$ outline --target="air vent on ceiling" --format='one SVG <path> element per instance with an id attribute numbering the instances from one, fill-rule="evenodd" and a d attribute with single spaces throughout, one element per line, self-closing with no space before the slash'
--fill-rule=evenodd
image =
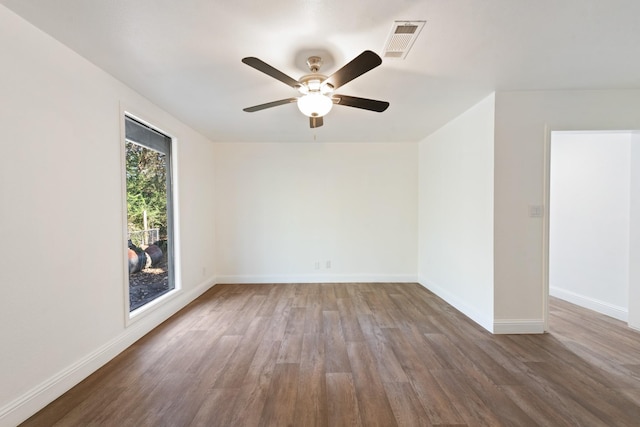
<path id="1" fill-rule="evenodd" d="M 394 21 L 394 23 L 388 38 L 385 44 L 383 57 L 388 58 L 393 58 L 404 59 L 414 43 L 418 35 L 427 21 Z"/>

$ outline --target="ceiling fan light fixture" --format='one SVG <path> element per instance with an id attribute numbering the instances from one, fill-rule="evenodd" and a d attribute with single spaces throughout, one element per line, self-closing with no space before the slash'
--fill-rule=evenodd
<path id="1" fill-rule="evenodd" d="M 322 117 L 328 113 L 332 109 L 333 103 L 331 98 L 318 92 L 311 92 L 306 95 L 299 97 L 297 103 L 299 110 L 305 115 L 309 117 Z"/>

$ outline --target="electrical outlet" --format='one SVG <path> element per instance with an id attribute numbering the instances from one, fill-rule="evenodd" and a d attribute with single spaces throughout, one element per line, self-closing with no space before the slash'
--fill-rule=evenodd
<path id="1" fill-rule="evenodd" d="M 326 262 L 326 269 L 330 269 L 331 267 L 331 262 L 332 261 L 328 260 Z"/>
<path id="2" fill-rule="evenodd" d="M 317 261 L 315 263 L 315 269 L 318 270 L 320 269 L 320 263 L 321 262 Z"/>

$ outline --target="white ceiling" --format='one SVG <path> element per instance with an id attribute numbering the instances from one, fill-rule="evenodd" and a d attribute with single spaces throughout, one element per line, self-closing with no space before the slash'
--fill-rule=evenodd
<path id="1" fill-rule="evenodd" d="M 47 32 L 214 141 L 418 141 L 495 90 L 596 89 L 640 88 L 640 0 L 239 0 L 0 0 L 5 6 Z M 394 20 L 427 20 L 426 25 L 406 60 L 384 59 L 382 65 L 340 88 L 339 93 L 391 102 L 389 109 L 381 114 L 337 105 L 325 118 L 322 128 L 309 129 L 308 120 L 293 103 L 253 113 L 243 112 L 241 108 L 298 95 L 295 90 L 241 63 L 243 56 L 255 56 L 296 79 L 309 72 L 302 65 L 310 52 L 323 51 L 326 64 L 320 71 L 328 75 L 368 48 L 380 55 Z"/>

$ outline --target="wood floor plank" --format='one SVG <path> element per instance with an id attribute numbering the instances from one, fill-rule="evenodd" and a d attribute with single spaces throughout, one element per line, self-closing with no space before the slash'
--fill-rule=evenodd
<path id="1" fill-rule="evenodd" d="M 193 427 L 225 427 L 230 425 L 234 414 L 234 404 L 229 404 L 236 400 L 238 389 L 231 390 L 229 389 L 211 389 L 206 394 L 198 410 L 190 424 Z"/>
<path id="2" fill-rule="evenodd" d="M 399 326 L 391 313 L 394 307 L 394 305 L 389 298 L 384 292 L 376 292 L 372 291 L 363 293 L 364 300 L 369 308 L 371 313 L 370 315 L 375 321 L 380 328 L 391 328 Z"/>
<path id="3" fill-rule="evenodd" d="M 199 335 L 200 341 L 192 341 L 189 346 L 185 347 L 185 351 L 191 352 L 188 357 L 178 359 L 178 363 L 185 372 L 207 377 L 215 366 L 224 366 L 229 356 L 235 349 L 235 347 L 241 339 L 241 335 L 225 335 L 223 331 L 213 332 L 204 331 L 204 335 Z"/>
<path id="4" fill-rule="evenodd" d="M 439 333 L 441 332 L 436 325 L 432 323 L 426 311 L 412 300 L 403 294 L 390 294 L 390 297 L 396 307 L 403 315 L 400 327 L 415 327 L 420 329 L 420 333 Z"/>
<path id="5" fill-rule="evenodd" d="M 205 394 L 203 393 L 183 394 L 182 390 L 190 387 L 190 385 L 198 382 L 197 376 L 180 373 L 171 373 L 164 376 L 159 385 L 154 391 L 156 398 L 149 401 L 149 404 L 144 414 L 140 414 L 137 418 L 132 418 L 136 425 L 141 425 L 148 422 L 151 425 L 163 425 L 174 426 L 189 425 L 197 413 L 204 400 Z M 161 396 L 166 396 L 171 397 L 166 399 L 158 398 Z"/>
<path id="6" fill-rule="evenodd" d="M 292 334 L 285 334 L 281 343 L 280 350 L 277 359 L 277 363 L 300 363 L 300 359 L 302 350 L 303 334 L 301 333 L 294 333 Z"/>
<path id="7" fill-rule="evenodd" d="M 324 341 L 325 347 L 326 368 L 326 373 L 351 372 L 351 368 L 347 352 L 347 348 L 338 311 L 323 311 L 324 331 Z"/>
<path id="8" fill-rule="evenodd" d="M 262 295 L 251 295 L 242 306 L 241 310 L 243 314 L 242 316 L 235 316 L 235 321 L 227 327 L 225 333 L 229 335 L 243 335 L 250 325 L 252 320 L 256 317 L 266 299 L 266 297 Z"/>
<path id="9" fill-rule="evenodd" d="M 343 335 L 346 341 L 363 341 L 364 339 L 358 320 L 354 304 L 351 298 L 338 298 L 337 303 L 342 329 Z"/>
<path id="10" fill-rule="evenodd" d="M 215 383 L 214 388 L 238 388 L 242 383 L 252 360 L 264 334 L 268 325 L 263 318 L 257 317 L 253 320 L 245 335 L 243 335 L 240 342 L 234 351 L 231 359 L 227 366 Z"/>
<path id="11" fill-rule="evenodd" d="M 281 300 L 280 290 L 277 285 L 268 284 L 264 285 L 266 293 L 265 299 L 257 315 L 263 317 L 269 316 L 273 315 L 280 300 Z"/>
<path id="12" fill-rule="evenodd" d="M 315 299 L 310 298 L 309 305 L 305 313 L 304 334 L 319 334 L 324 331 L 323 316 L 323 309 L 322 304 L 320 300 L 320 295 L 318 292 L 315 296 Z"/>
<path id="13" fill-rule="evenodd" d="M 259 426 L 264 427 L 269 427 L 294 426 L 294 416 L 297 398 L 297 387 L 299 383 L 299 364 L 295 363 L 276 364 L 270 387 L 260 420 Z"/>
<path id="14" fill-rule="evenodd" d="M 302 349 L 303 333 L 304 335 L 306 313 L 307 309 L 302 307 L 292 307 L 288 315 L 289 319 L 286 326 L 279 353 L 277 363 L 299 363 Z"/>
<path id="15" fill-rule="evenodd" d="M 394 340 L 397 336 L 397 339 L 406 342 L 409 347 L 413 347 L 419 354 L 424 363 L 432 369 L 453 369 L 453 365 L 446 353 L 438 352 L 435 347 L 430 344 L 427 338 L 428 336 L 432 336 L 432 334 L 423 334 L 421 328 L 410 326 L 401 328 L 402 333 L 394 335 Z M 391 341 L 391 337 L 387 338 Z"/>
<path id="16" fill-rule="evenodd" d="M 552 404 L 553 399 L 543 399 L 539 393 L 532 392 L 530 388 L 523 386 L 500 386 L 501 390 L 533 419 L 538 425 L 548 427 L 578 426 L 585 425 L 593 426 L 600 425 L 604 426 L 601 421 L 580 407 L 573 406 L 570 413 L 562 409 L 562 402 L 560 405 Z M 569 407 L 564 406 L 565 409 Z"/>
<path id="17" fill-rule="evenodd" d="M 623 394 L 631 401 L 635 403 L 635 405 L 640 407 L 640 388 L 624 388 L 619 391 Z"/>
<path id="18" fill-rule="evenodd" d="M 212 388 L 218 379 L 226 370 L 229 362 L 241 341 L 242 336 L 232 335 L 234 336 L 226 335 L 221 337 L 210 346 L 207 353 L 197 360 L 197 364 L 188 366 L 187 372 L 197 378 L 198 389 L 205 391 Z"/>
<path id="19" fill-rule="evenodd" d="M 430 371 L 426 370 L 416 371 L 410 375 L 410 382 L 430 422 L 434 425 L 463 425 L 465 422 L 457 406 L 459 405 L 458 400 L 451 400 L 447 394 L 442 389 Z"/>
<path id="20" fill-rule="evenodd" d="M 292 298 L 283 297 L 278 303 L 275 310 L 272 315 L 264 318 L 270 324 L 263 338 L 274 341 L 283 340 L 290 317 L 290 313 L 293 308 L 291 306 L 292 302 Z"/>
<path id="21" fill-rule="evenodd" d="M 355 387 L 351 373 L 326 373 L 328 424 L 330 426 L 344 426 L 363 427 L 357 400 Z"/>
<path id="22" fill-rule="evenodd" d="M 579 357 L 575 352 L 572 352 L 566 344 L 552 336 L 547 336 L 541 339 L 532 340 L 540 345 L 542 342 L 545 346 L 539 350 L 547 354 L 545 362 L 552 363 L 554 367 L 559 366 L 566 368 L 572 375 L 572 379 L 577 374 L 581 374 L 583 380 L 593 386 L 603 386 L 612 389 L 618 387 L 619 383 L 615 382 L 612 377 L 601 370 L 595 369 L 593 365 L 583 358 Z M 524 337 L 524 339 L 530 340 L 530 337 Z"/>
<path id="23" fill-rule="evenodd" d="M 431 369 L 441 369 L 440 363 L 433 363 L 432 359 L 424 359 L 424 353 L 417 351 L 412 342 L 404 334 L 400 334 L 394 329 L 385 329 L 385 335 L 415 391 L 431 423 L 435 425 L 450 424 L 460 424 L 464 422 L 452 403 L 442 391 L 429 371 Z"/>
<path id="24" fill-rule="evenodd" d="M 552 414 L 554 409 L 561 414 L 563 418 L 572 425 L 579 426 L 603 426 L 604 424 L 594 414 L 574 400 L 571 395 L 566 393 L 562 388 L 555 387 L 537 375 L 535 371 L 530 369 L 528 364 L 532 363 L 536 364 L 545 362 L 522 362 L 522 369 L 527 375 L 527 379 L 523 390 L 516 386 L 501 386 L 509 396 L 516 390 L 520 394 L 526 394 L 528 403 L 523 405 L 516 395 L 512 398 L 523 410 L 528 411 L 528 407 L 533 400 L 539 400 Z M 545 424 L 553 421 L 556 415 L 552 415 L 550 419 L 546 419 L 546 411 L 535 412 L 536 418 L 538 423 Z"/>
<path id="25" fill-rule="evenodd" d="M 455 405 L 457 410 L 468 425 L 491 426 L 498 426 L 502 424 L 497 415 L 487 407 L 482 399 L 474 391 L 465 375 L 454 370 L 432 370 L 431 373 L 440 387 L 448 398 L 450 402 Z"/>
<path id="26" fill-rule="evenodd" d="M 258 426 L 262 416 L 262 412 L 272 387 L 273 374 L 276 367 L 276 361 L 280 346 L 280 342 L 276 341 L 262 340 L 255 353 L 241 386 L 238 390 L 232 389 L 230 395 L 231 399 L 224 404 L 233 408 L 224 420 L 227 426 Z"/>
<path id="27" fill-rule="evenodd" d="M 549 362 L 528 363 L 538 376 L 554 386 L 554 388 L 562 390 L 564 395 L 568 396 L 590 412 L 596 417 L 608 425 L 625 426 L 637 426 L 640 419 L 640 408 L 632 402 L 614 391 L 595 382 L 589 377 L 588 373 L 582 373 L 565 364 Z"/>
<path id="28" fill-rule="evenodd" d="M 448 336 L 440 335 L 432 335 L 427 338 L 442 352 L 449 355 L 455 367 L 455 374 L 459 382 L 464 382 L 469 390 L 470 401 L 474 402 L 477 412 L 482 407 L 488 422 L 493 416 L 505 421 L 510 425 L 529 425 L 535 422 L 512 401 L 504 396 L 497 387 L 498 384 L 518 384 L 514 377 L 492 359 L 470 340 L 454 339 L 455 335 Z M 452 371 L 441 371 L 445 373 Z"/>
<path id="29" fill-rule="evenodd" d="M 87 420 L 87 414 L 94 414 L 94 416 L 102 413 L 107 414 L 113 413 L 109 410 L 105 411 L 111 402 L 115 402 L 119 396 L 125 392 L 125 387 L 111 387 L 100 390 L 101 400 L 88 398 L 83 400 L 76 404 L 71 408 L 65 408 L 64 412 L 57 414 L 50 412 L 45 416 L 50 422 L 50 426 L 56 426 L 63 427 L 67 425 L 79 425 Z M 60 406 L 58 408 L 62 409 L 64 407 Z"/>
<path id="30" fill-rule="evenodd" d="M 550 334 L 493 336 L 419 284 L 389 283 L 317 284 L 216 285 L 68 392 L 23 423 L 24 426 L 257 426 L 261 425 L 342 426 L 446 425 L 531 426 L 640 426 L 640 334 L 616 320 L 550 297 Z"/>
<path id="31" fill-rule="evenodd" d="M 572 341 L 564 341 L 563 343 L 571 353 L 578 355 L 578 357 L 588 364 L 585 366 L 594 366 L 606 374 L 606 377 L 610 379 L 616 387 L 635 387 L 640 379 L 640 365 L 631 365 L 623 363 L 617 363 L 609 358 L 603 358 L 599 352 L 593 348 L 587 347 L 583 344 Z"/>
<path id="32" fill-rule="evenodd" d="M 318 427 L 328 427 L 327 398 L 325 368 L 325 352 L 324 339 L 322 335 L 318 334 L 306 333 L 303 338 L 302 353 L 299 374 L 299 378 L 294 419 L 296 424 L 301 426 Z"/>
<path id="33" fill-rule="evenodd" d="M 321 305 L 323 311 L 338 311 L 337 302 L 337 298 L 335 288 L 340 285 L 334 284 L 323 284 L 320 291 L 321 297 Z"/>
<path id="34" fill-rule="evenodd" d="M 432 425 L 427 414 L 424 409 L 410 383 L 384 382 L 386 393 L 398 426 L 415 427 L 424 427 Z"/>
<path id="35" fill-rule="evenodd" d="M 347 349 L 352 369 L 357 399 L 363 425 L 372 427 L 376 426 L 385 427 L 389 427 L 397 425 L 391 408 L 381 379 L 377 370 L 377 364 L 374 357 L 366 343 L 362 342 L 347 342 Z"/>
<path id="36" fill-rule="evenodd" d="M 376 321 L 369 315 L 359 315 L 358 317 L 361 328 L 366 339 L 365 340 L 378 366 L 378 372 L 383 382 L 409 382 L 406 373 L 397 358 L 392 348 L 387 341 L 385 335 L 390 334 L 399 333 L 398 328 L 385 328 L 384 330 L 377 326 Z"/>
<path id="37" fill-rule="evenodd" d="M 118 419 L 125 420 L 131 425 L 134 423 L 147 419 L 146 415 L 164 401 L 157 398 L 161 395 L 158 391 L 163 390 L 163 377 L 159 378 L 154 374 L 145 373 L 138 377 L 138 381 L 133 385 L 128 387 L 117 400 L 110 402 L 104 410 L 91 414 L 85 413 L 79 425 L 86 423 L 95 425 L 108 424 L 110 419 Z"/>

